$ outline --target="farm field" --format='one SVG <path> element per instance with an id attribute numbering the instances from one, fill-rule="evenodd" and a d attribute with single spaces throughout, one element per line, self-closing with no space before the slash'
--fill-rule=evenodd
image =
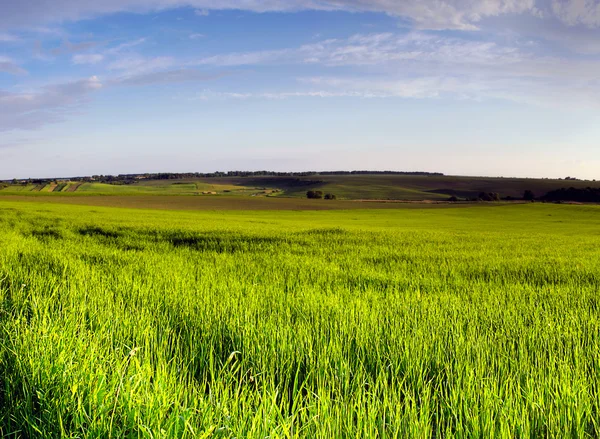
<path id="1" fill-rule="evenodd" d="M 0 437 L 217 438 L 594 437 L 600 436 L 600 378 L 599 321 L 600 249 L 599 207 L 533 204 L 431 209 L 408 208 L 317 211 L 164 211 L 50 203 L 48 198 L 25 201 L 6 196 L 0 202 Z"/>
<path id="2" fill-rule="evenodd" d="M 282 197 L 305 198 L 307 190 L 318 190 L 336 195 L 337 198 L 350 200 L 363 199 L 370 200 L 443 201 L 454 195 L 460 198 L 475 198 L 482 192 L 498 193 L 502 197 L 521 198 L 525 190 L 530 190 L 538 197 L 545 195 L 548 191 L 570 187 L 582 188 L 600 186 L 600 184 L 592 181 L 476 177 L 367 174 L 354 175 L 314 175 L 298 177 L 276 177 L 272 176 L 256 177 L 218 177 L 172 180 L 141 180 L 131 184 L 112 184 L 92 182 L 60 182 L 61 190 L 50 193 L 52 185 L 9 185 L 0 190 L 1 195 L 72 196 L 109 195 L 180 195 Z"/>
<path id="3" fill-rule="evenodd" d="M 303 198 L 283 197 L 214 196 L 141 195 L 107 195 L 48 197 L 43 198 L 29 194 L 21 195 L 0 195 L 0 200 L 12 201 L 37 202 L 56 204 L 81 205 L 145 209 L 176 210 L 272 210 L 276 211 L 285 210 L 330 210 L 379 209 L 414 208 L 418 209 L 431 208 L 458 207 L 476 206 L 478 203 L 456 203 L 452 205 L 446 202 L 393 202 L 371 201 L 333 200 L 311 200 Z M 493 203 L 499 206 L 507 203 Z"/>

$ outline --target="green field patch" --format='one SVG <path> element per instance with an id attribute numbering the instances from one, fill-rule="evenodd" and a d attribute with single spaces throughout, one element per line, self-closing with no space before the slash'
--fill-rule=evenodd
<path id="1" fill-rule="evenodd" d="M 32 190 L 36 185 L 30 184 L 20 185 L 22 184 L 14 185 L 11 184 L 6 186 L 2 188 L 0 188 L 0 193 L 17 193 L 28 192 Z"/>

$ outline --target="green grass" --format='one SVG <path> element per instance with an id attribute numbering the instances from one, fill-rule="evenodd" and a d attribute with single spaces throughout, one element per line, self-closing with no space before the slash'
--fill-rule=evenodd
<path id="1" fill-rule="evenodd" d="M 40 198 L 37 202 L 0 201 L 0 436 L 32 438 L 229 438 L 582 437 L 599 437 L 600 376 L 599 321 L 600 247 L 598 206 L 526 205 L 440 209 L 346 210 L 323 212 L 243 211 L 181 212 L 51 204 Z"/>
<path id="2" fill-rule="evenodd" d="M 188 194 L 196 192 L 196 187 L 193 183 L 174 185 L 175 184 L 151 185 L 115 185 L 100 183 L 83 183 L 77 190 L 76 192 L 92 194 L 129 194 L 160 193 L 168 194 L 171 193 L 177 193 Z"/>
<path id="3" fill-rule="evenodd" d="M 190 195 L 134 194 L 91 194 L 86 196 L 81 193 L 77 195 L 71 194 L 58 197 L 43 197 L 35 193 L 30 194 L 12 194 L 8 195 L 0 194 L 0 200 L 7 200 L 31 202 L 36 201 L 57 204 L 75 204 L 97 206 L 148 209 L 175 210 L 333 210 L 417 208 L 444 208 L 453 207 L 448 203 L 388 203 L 373 201 L 368 202 L 345 200 L 310 200 L 305 198 L 283 197 L 253 197 L 234 194 L 220 195 Z M 459 203 L 457 207 L 475 206 L 480 204 Z M 503 203 L 493 203 L 498 207 Z"/>
<path id="4" fill-rule="evenodd" d="M 32 191 L 36 186 L 37 185 L 29 184 L 27 185 L 8 185 L 5 187 L 0 187 L 0 193 L 7 193 L 11 192 L 20 193 Z"/>

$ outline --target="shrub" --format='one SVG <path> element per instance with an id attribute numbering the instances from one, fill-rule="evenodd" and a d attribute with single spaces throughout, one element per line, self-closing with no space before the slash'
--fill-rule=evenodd
<path id="1" fill-rule="evenodd" d="M 523 200 L 525 200 L 530 201 L 535 200 L 535 196 L 533 192 L 530 190 L 525 190 L 523 196 Z"/>
<path id="2" fill-rule="evenodd" d="M 323 197 L 323 192 L 321 191 L 311 191 L 313 190 L 306 192 L 307 198 L 312 199 L 322 199 Z"/>
<path id="3" fill-rule="evenodd" d="M 325 194 L 324 198 L 328 200 L 335 200 L 337 198 L 335 194 L 328 193 L 326 194 Z"/>
<path id="4" fill-rule="evenodd" d="M 546 201 L 564 201 L 587 202 L 592 202 L 596 203 L 600 202 L 600 188 L 593 188 L 589 187 L 585 188 L 575 188 L 572 187 L 568 188 L 563 188 L 551 191 L 539 199 Z"/>
<path id="5" fill-rule="evenodd" d="M 499 201 L 500 197 L 498 193 L 490 193 L 482 192 L 478 195 L 478 199 L 481 201 Z"/>

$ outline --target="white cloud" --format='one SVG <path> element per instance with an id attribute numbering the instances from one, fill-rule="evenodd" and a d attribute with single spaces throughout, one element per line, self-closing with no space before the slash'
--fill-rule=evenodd
<path id="1" fill-rule="evenodd" d="M 596 0 L 552 0 L 552 9 L 555 15 L 565 23 L 571 26 L 582 24 L 591 28 L 596 28 L 600 26 L 600 3 Z"/>
<path id="2" fill-rule="evenodd" d="M 195 15 L 200 16 L 206 16 L 210 15 L 210 13 L 208 9 L 197 9 L 193 12 L 195 12 Z"/>
<path id="3" fill-rule="evenodd" d="M 189 35 L 189 39 L 194 40 L 198 39 L 206 37 L 204 36 L 206 35 L 199 33 L 193 33 Z"/>
<path id="4" fill-rule="evenodd" d="M 402 35 L 392 33 L 376 34 L 359 34 L 346 39 L 331 39 L 299 47 L 279 50 L 224 54 L 202 59 L 199 63 L 204 65 L 229 66 L 255 64 L 313 64 L 321 67 L 351 67 L 352 78 L 319 76 L 300 79 L 305 88 L 289 91 L 249 93 L 241 92 L 206 95 L 210 97 L 239 99 L 260 98 L 272 99 L 305 96 L 336 97 L 372 97 L 433 98 L 443 96 L 469 100 L 500 99 L 529 104 L 553 106 L 569 105 L 575 107 L 579 104 L 597 108 L 600 104 L 600 60 L 566 58 L 536 54 L 536 47 L 528 44 L 517 46 L 502 46 L 497 43 L 439 36 L 431 33 L 413 32 Z"/>
<path id="5" fill-rule="evenodd" d="M 111 48 L 107 49 L 104 53 L 107 55 L 116 55 L 126 50 L 127 49 L 138 46 L 146 42 L 146 38 L 138 38 L 138 39 L 130 41 L 123 43 Z"/>
<path id="6" fill-rule="evenodd" d="M 100 62 L 105 58 L 102 54 L 77 54 L 72 57 L 72 62 L 75 64 L 96 64 Z"/>
<path id="7" fill-rule="evenodd" d="M 252 52 L 243 52 L 217 55 L 203 58 L 192 63 L 194 65 L 234 66 L 251 65 L 276 61 L 280 61 L 293 52 L 286 49 L 284 50 L 256 51 Z"/>

